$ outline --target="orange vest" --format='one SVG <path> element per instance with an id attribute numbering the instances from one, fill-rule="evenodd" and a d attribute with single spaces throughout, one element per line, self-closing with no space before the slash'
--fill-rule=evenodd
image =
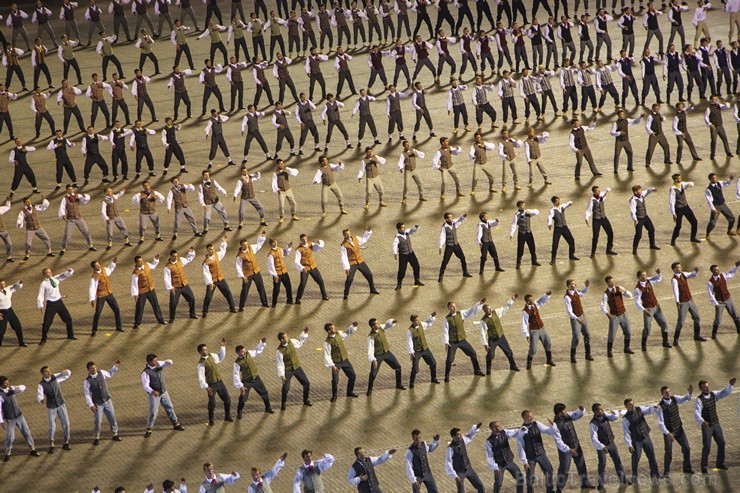
<path id="1" fill-rule="evenodd" d="M 99 272 L 95 272 L 92 274 L 92 278 L 98 280 L 96 295 L 97 298 L 101 298 L 112 294 L 112 287 L 108 276 L 104 268 Z"/>
<path id="2" fill-rule="evenodd" d="M 273 258 L 275 270 L 279 276 L 288 272 L 287 271 L 284 261 L 283 256 L 283 250 L 280 248 L 271 249 L 267 255 Z"/>
<path id="3" fill-rule="evenodd" d="M 213 258 L 206 258 L 203 263 L 203 264 L 208 266 L 212 279 L 213 283 L 224 280 L 224 276 L 220 264 L 220 262 L 217 255 L 214 255 Z"/>
<path id="4" fill-rule="evenodd" d="M 298 246 L 297 249 L 301 254 L 301 260 L 300 262 L 307 272 L 317 268 L 312 248 L 312 243 L 309 243 L 308 246 Z"/>
<path id="5" fill-rule="evenodd" d="M 346 240 L 342 242 L 342 246 L 346 249 L 347 254 L 350 265 L 358 265 L 364 262 L 364 259 L 361 253 L 360 247 L 356 237 L 352 235 L 349 241 Z"/>
<path id="6" fill-rule="evenodd" d="M 170 270 L 171 282 L 173 288 L 181 288 L 188 285 L 188 281 L 184 270 L 184 266 L 180 258 L 178 258 L 175 264 L 168 262 L 166 267 Z"/>
<path id="7" fill-rule="evenodd" d="M 260 272 L 260 269 L 255 255 L 252 249 L 251 245 L 248 245 L 246 253 L 240 249 L 238 250 L 237 257 L 241 258 L 242 262 L 242 269 L 244 276 L 251 276 Z"/>
<path id="8" fill-rule="evenodd" d="M 138 276 L 138 286 L 140 294 L 149 292 L 154 290 L 155 288 L 152 275 L 151 274 L 151 269 L 148 264 L 144 262 L 141 270 L 134 268 L 133 274 Z"/>

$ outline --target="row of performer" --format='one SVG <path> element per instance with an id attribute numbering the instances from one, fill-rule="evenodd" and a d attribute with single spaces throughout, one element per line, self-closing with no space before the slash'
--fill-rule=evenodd
<path id="1" fill-rule="evenodd" d="M 680 445 L 683 457 L 682 473 L 693 474 L 689 442 L 680 414 L 679 406 L 692 401 L 693 385 L 689 385 L 686 395 L 674 395 L 668 385 L 660 388 L 661 400 L 656 404 L 638 405 L 629 397 L 624 400 L 624 410 L 606 411 L 599 402 L 591 405 L 592 417 L 589 424 L 589 436 L 598 456 L 598 487 L 601 491 L 610 482 L 606 474 L 607 456 L 612 459 L 620 485 L 629 485 L 638 480 L 638 469 L 643 452 L 648 461 L 651 481 L 670 476 L 673 444 Z M 553 406 L 554 417 L 545 423 L 535 420 L 532 411 L 521 411 L 522 426 L 506 429 L 501 421 L 492 421 L 489 425 L 491 432 L 485 443 L 487 463 L 494 474 L 494 491 L 500 491 L 507 471 L 513 476 L 518 492 L 534 491 L 535 469 L 540 466 L 548 493 L 567 485 L 571 463 L 575 463 L 582 489 L 595 489 L 590 481 L 575 422 L 586 415 L 584 405 L 570 412 L 562 402 Z M 702 379 L 698 384 L 700 393 L 695 399 L 693 417 L 702 430 L 701 473 L 708 474 L 712 441 L 717 445 L 715 469 L 726 470 L 725 441 L 717 407 L 718 401 L 730 395 L 737 379 L 732 378 L 722 390 L 712 391 L 708 381 Z M 89 361 L 83 387 L 87 406 L 94 412 L 94 446 L 99 445 L 102 416 L 109 421 L 113 441 L 121 441 L 108 381 L 119 372 L 120 360 L 108 371 L 97 368 L 95 362 Z M 63 450 L 70 451 L 70 419 L 60 384 L 70 378 L 71 370 L 54 373 L 43 365 L 36 399 L 46 407 L 49 423 L 49 455 L 55 452 L 56 421 L 63 427 Z M 445 473 L 456 482 L 458 492 L 464 492 L 466 479 L 479 493 L 485 493 L 485 487 L 472 465 L 467 447 L 481 430 L 483 423 L 476 423 L 466 435 L 457 427 L 451 429 L 445 456 Z M 160 405 L 164 408 L 175 430 L 186 431 L 177 419 L 165 382 L 163 370 L 172 365 L 172 360 L 158 360 L 156 354 L 149 354 L 140 378 L 150 403 L 145 439 L 151 436 Z M 15 431 L 17 427 L 29 446 L 31 456 L 40 456 L 18 401 L 27 386 L 11 385 L 7 376 L 0 378 L 0 423 L 5 424 L 6 436 L 4 463 L 11 459 Z M 416 429 L 411 432 L 412 441 L 405 454 L 405 474 L 417 493 L 424 485 L 429 492 L 438 492 L 428 454 L 439 448 L 440 434 L 434 435 L 429 442 L 423 440 L 421 431 Z M 213 408 L 216 394 L 225 399 L 225 421 L 230 422 L 230 398 L 216 365 L 225 355 L 225 339 L 219 353 L 209 353 L 205 343 L 198 346 L 201 356 L 198 365 L 200 385 L 209 395 L 209 425 L 214 426 Z M 390 459 L 398 450 L 392 448 L 379 457 L 370 457 L 362 446 L 354 449 L 356 460 L 348 469 L 347 480 L 362 493 L 380 493 L 380 482 L 375 468 Z M 315 461 L 311 450 L 304 450 L 292 484 L 294 493 L 323 491 L 325 474 L 334 464 L 334 457 L 329 454 Z M 269 407 L 269 399 L 249 354 L 258 353 L 265 347 L 264 341 L 253 351 L 237 346 L 237 358 L 234 364 L 234 384 L 240 392 L 238 418 L 252 387 L 260 393 Z M 263 474 L 259 468 L 252 468 L 249 492 L 271 492 L 270 484 L 285 464 L 287 453 L 281 456 L 271 470 Z M 211 463 L 204 464 L 205 477 L 199 492 L 215 491 L 238 480 L 239 473 L 215 474 Z M 664 468 L 661 476 L 646 416 L 657 415 L 657 424 L 664 438 Z M 621 418 L 622 435 L 631 457 L 631 476 L 625 473 L 611 424 Z M 559 466 L 556 476 L 546 451 L 542 435 L 552 436 L 558 451 Z M 175 491 L 173 481 L 165 481 L 164 492 Z M 279 355 L 291 350 L 282 343 Z M 180 486 L 180 493 L 187 492 L 184 478 Z M 144 493 L 153 493 L 154 489 L 150 483 Z"/>

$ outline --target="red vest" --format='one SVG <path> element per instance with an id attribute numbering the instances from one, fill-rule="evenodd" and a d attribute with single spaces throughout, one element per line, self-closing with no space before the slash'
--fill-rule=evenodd
<path id="1" fill-rule="evenodd" d="M 692 300 L 692 296 L 690 290 L 686 276 L 682 272 L 679 277 L 676 278 L 678 285 L 679 298 L 679 302 L 687 302 Z"/>
<path id="2" fill-rule="evenodd" d="M 625 313 L 625 308 L 623 298 L 623 293 L 616 291 L 612 293 L 608 288 L 605 292 L 607 299 L 609 308 L 609 312 L 611 315 L 620 316 Z"/>
<path id="3" fill-rule="evenodd" d="M 572 294 L 567 290 L 564 297 L 570 298 L 571 302 L 571 307 L 574 314 L 578 317 L 582 316 L 584 312 L 583 311 L 582 303 L 581 302 L 580 295 L 575 290 Z"/>
<path id="4" fill-rule="evenodd" d="M 727 287 L 726 279 L 723 274 L 720 274 L 716 280 L 713 275 L 709 282 L 713 285 L 715 299 L 719 302 L 724 302 L 730 299 L 730 293 Z"/>
<path id="5" fill-rule="evenodd" d="M 532 305 L 531 307 L 527 305 L 524 310 L 529 316 L 528 322 L 529 324 L 529 330 L 531 331 L 540 329 L 544 327 L 544 324 L 540 316 L 539 311 L 536 305 Z"/>
<path id="6" fill-rule="evenodd" d="M 645 287 L 642 287 L 640 283 L 636 284 L 636 289 L 640 291 L 642 296 L 641 297 L 643 307 L 647 309 L 656 307 L 659 303 L 654 293 L 653 287 L 649 281 L 646 281 Z"/>

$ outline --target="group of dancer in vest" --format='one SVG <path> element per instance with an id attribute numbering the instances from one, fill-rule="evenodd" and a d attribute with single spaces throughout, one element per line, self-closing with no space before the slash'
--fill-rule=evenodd
<path id="1" fill-rule="evenodd" d="M 535 420 L 531 410 L 521 411 L 522 426 L 506 429 L 501 421 L 490 421 L 491 433 L 485 443 L 486 458 L 493 475 L 493 490 L 501 491 L 507 470 L 514 479 L 517 492 L 533 491 L 536 479 L 535 470 L 539 465 L 548 492 L 561 491 L 567 485 L 571 463 L 575 463 L 581 488 L 602 490 L 613 481 L 606 474 L 607 456 L 612 459 L 619 485 L 629 485 L 639 480 L 638 469 L 643 452 L 648 460 L 650 481 L 670 476 L 674 441 L 682 448 L 682 473 L 693 475 L 690 446 L 678 407 L 691 401 L 694 388 L 690 384 L 685 395 L 674 395 L 668 386 L 661 387 L 661 400 L 655 405 L 636 405 L 631 397 L 624 399 L 624 410 L 606 411 L 599 402 L 591 405 L 592 417 L 589 423 L 589 435 L 598 457 L 598 485 L 591 484 L 575 422 L 587 414 L 583 405 L 570 412 L 562 402 L 553 406 L 554 417 L 547 424 Z M 715 470 L 728 469 L 725 460 L 725 441 L 716 403 L 731 394 L 736 381 L 733 377 L 722 390 L 712 391 L 706 379 L 698 382 L 700 393 L 695 400 L 693 416 L 702 431 L 701 473 L 708 474 L 712 441 L 717 445 Z M 60 384 L 71 377 L 69 369 L 54 374 L 45 366 L 40 369 L 42 377 L 38 385 L 37 400 L 46 405 L 49 422 L 49 455 L 55 452 L 54 442 L 57 418 L 62 425 L 64 438 L 63 450 L 70 451 L 70 421 Z M 113 441 L 121 441 L 107 381 L 117 373 L 121 362 L 116 362 L 109 372 L 100 369 L 92 361 L 87 364 L 88 374 L 84 381 L 85 399 L 95 415 L 93 445 L 99 444 L 101 418 L 104 413 L 110 423 Z M 451 429 L 445 456 L 445 473 L 456 482 L 457 492 L 464 492 L 466 479 L 479 493 L 487 491 L 470 460 L 468 447 L 484 423 L 476 423 L 466 435 L 457 427 Z M 10 385 L 8 377 L 0 376 L 0 419 L 7 431 L 4 463 L 10 460 L 16 426 L 27 442 L 31 456 L 40 457 L 18 402 L 18 396 L 27 390 L 25 385 Z M 150 437 L 160 405 L 164 407 L 175 430 L 185 431 L 178 421 L 165 385 L 163 370 L 173 364 L 172 360 L 159 361 L 156 355 L 148 354 L 142 375 L 142 384 L 148 395 L 150 409 L 145 437 Z M 434 435 L 431 441 L 424 441 L 420 429 L 411 431 L 412 442 L 405 454 L 405 472 L 414 492 L 420 492 L 423 485 L 429 493 L 438 491 L 429 455 L 439 448 L 440 434 Z M 346 479 L 362 493 L 381 493 L 380 482 L 376 467 L 390 460 L 397 450 L 392 448 L 380 456 L 370 456 L 362 446 L 354 449 L 356 460 L 349 469 Z M 293 481 L 293 492 L 325 492 L 323 477 L 336 461 L 330 453 L 314 461 L 312 450 L 303 450 Z M 237 358 L 234 364 L 234 385 L 241 390 L 240 407 L 252 388 L 264 390 L 251 357 L 261 352 L 266 344 L 263 339 L 254 351 L 245 351 L 243 346 L 236 346 Z M 199 378 L 211 397 L 226 391 L 216 365 L 225 357 L 225 339 L 218 353 L 209 353 L 204 343 L 198 347 L 201 357 L 198 367 Z M 253 467 L 248 491 L 256 493 L 272 492 L 270 485 L 286 463 L 286 452 L 269 471 L 263 473 L 259 467 Z M 224 485 L 234 484 L 240 477 L 239 473 L 217 474 L 210 462 L 203 466 L 205 476 L 199 491 L 222 491 Z M 664 473 L 660 474 L 647 416 L 655 413 L 664 441 Z M 625 473 L 611 424 L 622 416 L 622 435 L 631 457 L 631 474 Z M 546 451 L 542 435 L 551 435 L 558 451 L 558 467 L 556 475 Z M 163 493 L 175 491 L 175 482 L 166 479 L 163 483 Z M 183 478 L 178 489 L 182 493 L 188 490 Z M 144 492 L 154 493 L 150 483 Z"/>

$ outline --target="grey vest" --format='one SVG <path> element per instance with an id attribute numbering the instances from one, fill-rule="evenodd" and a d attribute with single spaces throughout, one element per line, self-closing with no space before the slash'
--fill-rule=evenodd
<path id="1" fill-rule="evenodd" d="M 647 215 L 646 207 L 644 201 L 644 199 L 639 199 L 634 196 L 631 200 L 635 201 L 636 211 L 636 217 L 639 219 L 643 219 L 648 216 Z"/>
<path id="2" fill-rule="evenodd" d="M 567 223 L 565 215 L 565 209 L 554 208 L 553 213 L 553 218 L 554 226 L 557 228 L 563 227 L 567 227 Z"/>
<path id="3" fill-rule="evenodd" d="M 154 368 L 152 368 L 147 365 L 142 372 L 145 373 L 149 376 L 150 381 L 149 385 L 152 389 L 157 391 L 161 394 L 167 391 L 166 390 L 164 376 L 162 372 L 163 368 L 158 366 Z"/>
<path id="4" fill-rule="evenodd" d="M 411 235 L 407 232 L 405 233 L 397 233 L 396 238 L 398 238 L 399 243 L 398 244 L 398 250 L 400 255 L 405 255 L 413 253 L 413 249 L 411 241 Z"/>
<path id="5" fill-rule="evenodd" d="M 303 464 L 299 467 L 303 474 L 303 482 L 305 493 L 324 493 L 325 489 L 321 477 L 321 472 L 318 467 L 314 465 L 309 467 Z"/>
<path id="6" fill-rule="evenodd" d="M 55 409 L 65 404 L 65 402 L 58 382 L 56 377 L 53 374 L 51 378 L 48 382 L 43 378 L 40 382 L 45 397 L 45 401 L 47 409 Z"/>
<path id="7" fill-rule="evenodd" d="M 22 412 L 19 407 L 16 400 L 15 396 L 16 392 L 11 389 L 2 394 L 3 399 L 1 407 L 4 419 L 7 420 L 15 419 L 22 416 Z"/>
<path id="8" fill-rule="evenodd" d="M 458 244 L 457 233 L 457 228 L 454 224 L 450 227 L 445 227 L 445 244 L 448 246 L 453 246 Z"/>
<path id="9" fill-rule="evenodd" d="M 98 372 L 96 378 L 89 374 L 86 379 L 88 382 L 93 403 L 100 406 L 107 402 L 111 397 L 109 393 L 105 378 L 101 372 Z"/>
<path id="10" fill-rule="evenodd" d="M 521 234 L 527 234 L 532 232 L 531 227 L 531 219 L 530 215 L 526 213 L 522 211 L 517 213 L 517 217 L 518 233 Z"/>

